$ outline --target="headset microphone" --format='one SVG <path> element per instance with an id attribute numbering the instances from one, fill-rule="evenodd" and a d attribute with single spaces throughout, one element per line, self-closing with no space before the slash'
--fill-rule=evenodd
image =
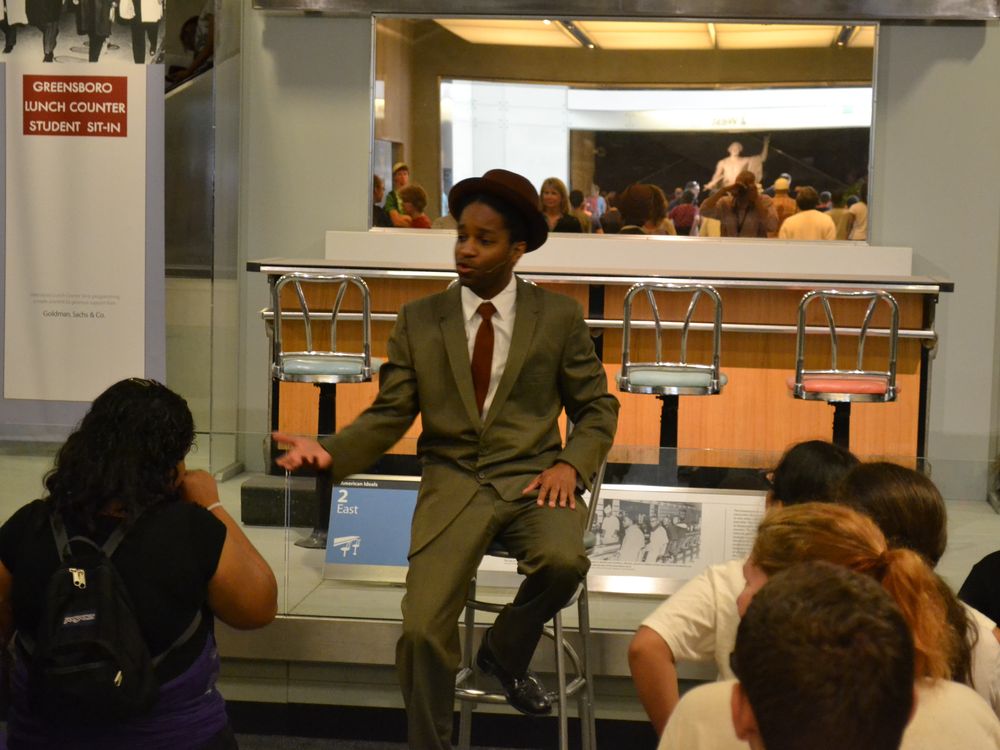
<path id="1" fill-rule="evenodd" d="M 479 272 L 487 274 L 492 273 L 505 265 L 507 261 L 501 261 L 496 264 L 492 266 L 488 267 L 475 269 Z"/>
<path id="2" fill-rule="evenodd" d="M 507 261 L 501 261 L 495 265 L 481 270 L 482 272 L 487 273 L 491 273 L 499 269 L 505 265 Z"/>

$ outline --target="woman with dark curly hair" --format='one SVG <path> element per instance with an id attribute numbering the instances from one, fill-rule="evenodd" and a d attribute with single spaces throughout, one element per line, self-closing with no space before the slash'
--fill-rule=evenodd
<path id="1" fill-rule="evenodd" d="M 193 418 L 184 399 L 155 381 L 133 378 L 116 383 L 101 394 L 59 451 L 52 471 L 44 478 L 48 496 L 21 507 L 0 529 L 0 635 L 5 643 L 15 628 L 18 634 L 7 728 L 8 747 L 188 748 L 206 750 L 236 747 L 222 697 L 214 687 L 220 665 L 213 634 L 215 616 L 233 627 L 249 629 L 265 626 L 276 614 L 276 582 L 271 569 L 220 503 L 216 481 L 205 471 L 187 471 L 183 461 L 194 440 Z M 159 686 L 158 700 L 148 713 L 124 722 L 53 723 L 40 715 L 29 700 L 27 643 L 39 629 L 44 597 L 39 596 L 60 564 L 49 517 L 61 518 L 69 537 L 84 536 L 100 546 L 123 523 L 127 532 L 111 558 L 131 600 L 131 608 L 151 655 L 168 654 L 154 669 Z M 203 615 L 188 640 L 180 639 L 198 620 L 199 611 Z"/>

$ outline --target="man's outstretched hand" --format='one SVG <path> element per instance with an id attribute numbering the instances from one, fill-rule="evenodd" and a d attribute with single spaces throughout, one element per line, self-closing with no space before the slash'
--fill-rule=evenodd
<path id="1" fill-rule="evenodd" d="M 528 494 L 534 491 L 538 490 L 537 505 L 542 506 L 547 505 L 552 508 L 557 506 L 575 509 L 575 494 L 577 482 L 577 474 L 575 468 L 566 462 L 558 462 L 534 478 L 530 484 L 523 490 L 523 494 Z"/>
<path id="2" fill-rule="evenodd" d="M 332 464 L 332 456 L 315 440 L 310 438 L 294 436 L 275 431 L 272 435 L 272 441 L 286 444 L 290 446 L 283 454 L 276 459 L 276 463 L 281 467 L 291 471 L 299 468 L 304 465 L 311 466 L 321 469 L 329 469 Z"/>

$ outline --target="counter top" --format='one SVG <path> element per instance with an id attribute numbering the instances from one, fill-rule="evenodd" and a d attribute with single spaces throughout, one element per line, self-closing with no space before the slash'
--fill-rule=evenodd
<path id="1" fill-rule="evenodd" d="M 954 283 L 949 279 L 928 276 L 801 273 L 768 273 L 708 271 L 660 272 L 641 274 L 627 271 L 596 273 L 585 270 L 537 271 L 521 263 L 517 269 L 518 275 L 530 280 L 551 283 L 584 283 L 629 285 L 642 281 L 654 281 L 684 283 L 694 281 L 724 288 L 769 289 L 814 289 L 834 286 L 840 289 L 880 288 L 899 293 L 946 293 L 954 291 Z M 428 279 L 453 279 L 457 276 L 445 263 L 417 266 L 411 262 L 389 261 L 375 263 L 370 259 L 303 259 L 274 257 L 247 262 L 247 271 L 275 275 L 296 272 L 354 271 L 367 278 Z"/>
<path id="2" fill-rule="evenodd" d="M 653 280 L 682 283 L 696 281 L 726 288 L 775 289 L 812 289 L 833 286 L 844 289 L 875 287 L 901 292 L 936 293 L 955 291 L 953 282 L 946 278 L 912 275 L 912 249 L 904 247 L 878 247 L 859 242 L 813 242 L 665 236 L 623 236 L 550 234 L 545 246 L 523 256 L 516 269 L 520 276 L 549 283 L 598 283 L 624 285 Z M 324 259 L 277 257 L 248 261 L 247 270 L 271 275 L 300 271 L 322 272 L 336 269 L 358 271 L 367 278 L 454 279 L 453 265 L 454 230 L 431 230 L 374 229 L 366 232 L 327 231 Z"/>

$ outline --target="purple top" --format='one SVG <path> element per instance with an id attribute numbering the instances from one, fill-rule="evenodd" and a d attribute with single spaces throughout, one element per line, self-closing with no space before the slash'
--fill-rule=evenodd
<path id="1" fill-rule="evenodd" d="M 12 696 L 5 741 L 0 739 L 0 750 L 17 750 L 25 748 L 58 747 L 67 750 L 171 750 L 182 747 L 193 748 L 205 744 L 226 727 L 228 722 L 224 699 L 215 687 L 220 667 L 220 661 L 214 638 L 210 633 L 200 655 L 186 671 L 161 686 L 158 701 L 149 715 L 114 725 L 102 727 L 74 725 L 49 726 L 31 713 L 27 703 L 27 670 L 22 661 L 15 665 L 12 676 Z"/>

